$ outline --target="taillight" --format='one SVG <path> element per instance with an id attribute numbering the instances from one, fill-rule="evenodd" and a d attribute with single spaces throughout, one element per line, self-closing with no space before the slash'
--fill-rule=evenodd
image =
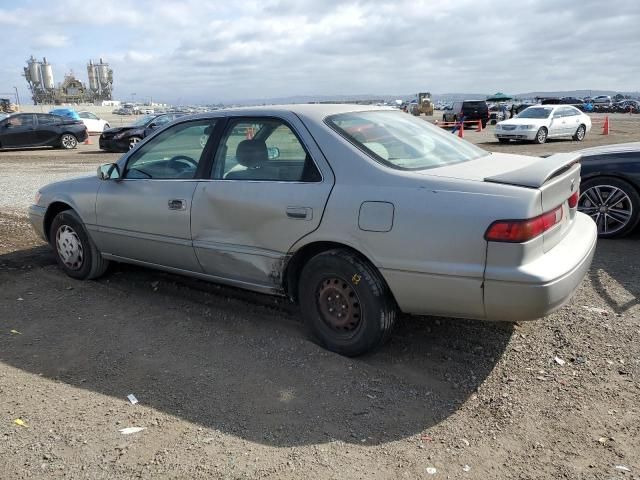
<path id="1" fill-rule="evenodd" d="M 579 197 L 579 190 L 575 192 L 569 197 L 568 202 L 569 208 L 576 208 L 578 203 Z"/>
<path id="2" fill-rule="evenodd" d="M 497 221 L 490 225 L 485 235 L 485 239 L 488 241 L 518 243 L 526 242 L 542 234 L 550 229 L 561 221 L 563 215 L 561 205 L 553 210 L 532 219 L 520 220 L 503 220 Z"/>

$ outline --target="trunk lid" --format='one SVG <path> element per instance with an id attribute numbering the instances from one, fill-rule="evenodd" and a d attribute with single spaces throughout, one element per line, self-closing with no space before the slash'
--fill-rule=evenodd
<path id="1" fill-rule="evenodd" d="M 541 213 L 546 213 L 558 207 L 562 208 L 562 218 L 561 222 L 543 235 L 545 252 L 554 247 L 566 234 L 570 228 L 576 213 L 576 209 L 569 209 L 568 198 L 579 189 L 580 181 L 580 153 L 559 153 L 545 158 L 503 154 L 494 154 L 472 161 L 424 171 L 424 174 L 502 184 L 531 189 L 536 189 L 540 191 L 541 204 Z"/>

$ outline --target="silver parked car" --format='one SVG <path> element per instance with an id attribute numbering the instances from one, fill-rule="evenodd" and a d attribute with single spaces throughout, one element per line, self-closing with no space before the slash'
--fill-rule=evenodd
<path id="1" fill-rule="evenodd" d="M 324 347 L 346 355 L 358 355 L 382 344 L 389 335 L 398 312 L 505 321 L 531 320 L 548 314 L 567 302 L 588 271 L 596 244 L 596 226 L 589 217 L 577 211 L 580 172 L 579 155 L 559 154 L 543 159 L 485 151 L 419 119 L 390 108 L 343 105 L 298 105 L 224 110 L 179 119 L 151 135 L 115 163 L 99 167 L 97 176 L 59 182 L 41 188 L 29 213 L 35 229 L 54 247 L 60 267 L 73 278 L 90 279 L 103 275 L 110 261 L 133 263 L 267 293 L 285 295 L 300 303 L 304 320 L 314 338 Z"/>

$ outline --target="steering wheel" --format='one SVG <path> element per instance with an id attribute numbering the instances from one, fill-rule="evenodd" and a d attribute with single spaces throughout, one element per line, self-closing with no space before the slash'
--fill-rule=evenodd
<path id="1" fill-rule="evenodd" d="M 198 164 L 195 160 L 190 157 L 183 155 L 178 155 L 173 157 L 168 161 L 167 166 L 171 168 L 183 170 L 185 169 L 177 166 L 181 162 L 187 163 L 191 165 L 197 170 Z"/>

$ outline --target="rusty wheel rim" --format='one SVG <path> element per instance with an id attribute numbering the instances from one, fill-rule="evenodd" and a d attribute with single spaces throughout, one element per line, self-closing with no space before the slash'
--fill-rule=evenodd
<path id="1" fill-rule="evenodd" d="M 322 280 L 316 291 L 316 299 L 321 318 L 330 329 L 338 333 L 345 334 L 351 334 L 360 326 L 362 319 L 361 303 L 357 293 L 350 283 L 343 279 L 338 277 L 329 277 Z"/>

